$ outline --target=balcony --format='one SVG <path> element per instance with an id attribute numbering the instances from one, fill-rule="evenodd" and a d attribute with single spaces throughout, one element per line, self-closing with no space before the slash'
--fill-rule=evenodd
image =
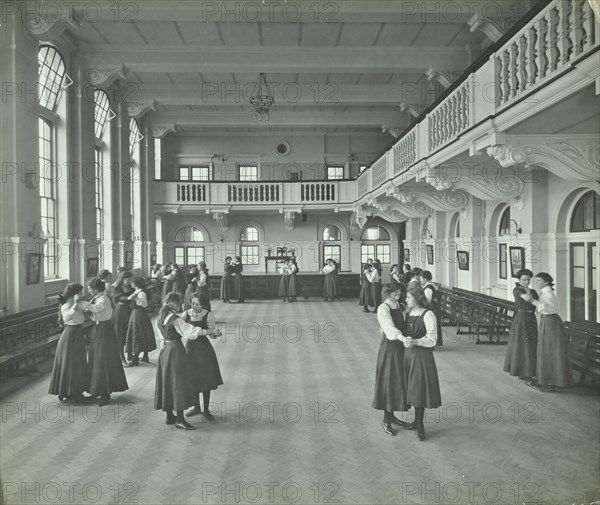
<path id="1" fill-rule="evenodd" d="M 176 211 L 181 208 L 192 210 L 196 207 L 209 207 L 214 210 L 223 207 L 234 209 L 246 209 L 301 208 L 350 211 L 357 198 L 355 180 L 336 181 L 310 181 L 284 182 L 274 181 L 252 182 L 228 182 L 220 181 L 200 182 L 168 181 L 154 180 L 154 197 L 155 207 Z"/>

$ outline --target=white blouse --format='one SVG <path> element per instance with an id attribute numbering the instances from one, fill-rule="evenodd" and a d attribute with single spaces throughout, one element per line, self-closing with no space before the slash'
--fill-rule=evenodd
<path id="1" fill-rule="evenodd" d="M 322 270 L 323 273 L 328 274 L 334 271 L 337 268 L 333 265 L 325 265 Z"/>
<path id="2" fill-rule="evenodd" d="M 84 301 L 80 302 L 84 310 L 92 313 L 91 318 L 94 321 L 106 321 L 110 320 L 113 312 L 111 303 L 107 295 L 103 292 L 95 296 L 90 302 Z"/>
<path id="3" fill-rule="evenodd" d="M 190 340 L 195 340 L 198 336 L 202 335 L 206 335 L 207 331 L 199 327 L 196 327 L 187 323 L 176 314 L 171 312 L 165 319 L 163 325 L 166 326 L 167 322 L 173 317 L 177 317 L 173 324 L 176 330 L 181 336 Z"/>
<path id="4" fill-rule="evenodd" d="M 407 341 L 402 333 L 395 325 L 391 315 L 391 309 L 399 309 L 400 307 L 399 303 L 387 300 L 380 304 L 377 310 L 377 318 L 381 330 L 388 340 L 398 340 L 404 342 Z"/>
<path id="5" fill-rule="evenodd" d="M 291 273 L 286 265 L 282 265 L 279 270 L 281 275 L 288 275 Z"/>
<path id="6" fill-rule="evenodd" d="M 532 300 L 531 303 L 536 306 L 536 311 L 542 315 L 546 315 L 557 314 L 559 309 L 558 302 L 556 295 L 553 289 L 549 286 L 545 286 L 545 287 L 541 289 L 539 296 L 539 300 Z"/>
<path id="7" fill-rule="evenodd" d="M 141 307 L 145 308 L 148 306 L 147 297 L 145 293 L 141 289 L 137 289 L 128 299 L 133 300 L 135 300 L 136 304 Z"/>
<path id="8" fill-rule="evenodd" d="M 379 274 L 377 270 L 378 269 L 374 269 L 370 272 L 367 272 L 366 275 L 368 280 L 372 283 L 379 282 L 380 278 Z"/>

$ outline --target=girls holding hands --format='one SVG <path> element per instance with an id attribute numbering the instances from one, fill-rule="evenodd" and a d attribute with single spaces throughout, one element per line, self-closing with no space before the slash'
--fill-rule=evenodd
<path id="1" fill-rule="evenodd" d="M 126 366 L 138 366 L 140 361 L 139 356 L 140 352 L 144 353 L 141 361 L 149 363 L 148 353 L 157 349 L 153 327 L 149 317 L 145 309 L 148 305 L 146 293 L 143 290 L 145 286 L 144 278 L 134 276 L 131 280 L 131 286 L 136 290 L 127 298 L 131 303 L 132 310 L 127 331 L 126 348 L 131 363 Z"/>

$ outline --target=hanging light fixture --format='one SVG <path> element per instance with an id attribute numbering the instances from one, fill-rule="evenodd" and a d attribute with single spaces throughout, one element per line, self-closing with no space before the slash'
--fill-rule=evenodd
<path id="1" fill-rule="evenodd" d="M 254 120 L 258 122 L 268 122 L 270 118 L 269 114 L 270 108 L 274 105 L 275 100 L 267 83 L 264 73 L 260 73 L 253 89 L 252 94 L 249 99 L 249 102 L 251 106 L 251 110 L 254 116 Z"/>

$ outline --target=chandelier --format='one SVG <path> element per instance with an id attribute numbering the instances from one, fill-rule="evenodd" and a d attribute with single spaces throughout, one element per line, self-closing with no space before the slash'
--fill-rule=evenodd
<path id="1" fill-rule="evenodd" d="M 251 111 L 254 116 L 254 120 L 258 122 L 268 122 L 270 118 L 269 113 L 270 108 L 272 107 L 275 101 L 266 80 L 265 74 L 261 72 L 255 84 L 251 95 L 249 99 L 249 102 L 251 106 Z"/>

